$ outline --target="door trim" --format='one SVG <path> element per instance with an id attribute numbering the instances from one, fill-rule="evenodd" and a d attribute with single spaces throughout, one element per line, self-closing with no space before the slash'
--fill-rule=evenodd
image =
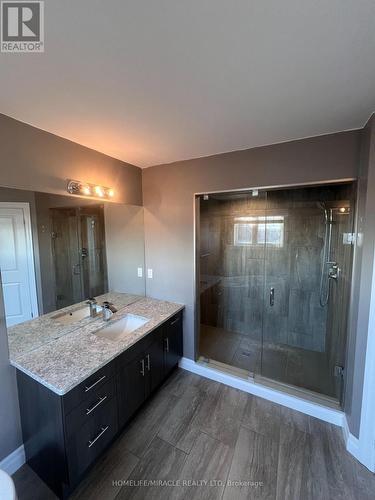
<path id="1" fill-rule="evenodd" d="M 375 472 L 375 400 L 374 396 L 375 378 L 375 365 L 374 361 L 375 353 L 375 335 L 373 334 L 375 327 L 375 266 L 372 273 L 372 280 L 367 340 L 365 352 L 365 362 L 360 421 L 359 435 L 356 442 L 358 445 L 358 455 L 356 455 L 359 461 L 363 463 L 370 471 Z M 351 435 L 349 430 L 349 438 Z"/>
<path id="2" fill-rule="evenodd" d="M 31 224 L 30 204 L 26 202 L 0 202 L 0 208 L 17 209 L 21 209 L 23 213 L 24 224 L 25 230 L 26 244 L 29 290 L 30 294 L 31 308 L 33 319 L 39 316 L 39 312 L 38 303 L 36 282 L 34 254 L 33 242 Z"/>

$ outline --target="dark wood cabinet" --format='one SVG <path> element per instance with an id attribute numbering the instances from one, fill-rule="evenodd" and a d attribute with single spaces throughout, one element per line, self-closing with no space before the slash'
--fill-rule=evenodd
<path id="1" fill-rule="evenodd" d="M 160 385 L 164 378 L 165 371 L 164 370 L 164 346 L 163 339 L 161 335 L 150 345 L 145 354 L 146 368 L 146 394 L 149 395 Z"/>
<path id="2" fill-rule="evenodd" d="M 77 485 L 87 470 L 111 443 L 126 424 L 152 393 L 158 388 L 165 378 L 177 364 L 182 354 L 182 310 L 141 339 L 120 355 L 63 396 L 58 395 L 21 371 L 17 370 L 17 376 L 23 437 L 27 462 L 60 498 L 66 498 Z"/>
<path id="3" fill-rule="evenodd" d="M 164 379 L 177 364 L 182 354 L 182 313 L 179 313 L 155 330 L 145 338 L 140 341 L 120 358 L 117 379 L 117 387 L 119 411 L 119 425 L 123 427 L 148 397 L 161 384 Z"/>
<path id="4" fill-rule="evenodd" d="M 120 426 L 123 426 L 144 402 L 146 397 L 144 374 L 145 372 L 145 363 L 143 354 L 137 356 L 131 361 L 120 368 L 118 372 L 117 379 L 118 409 Z"/>
<path id="5" fill-rule="evenodd" d="M 164 337 L 164 348 L 165 352 L 164 359 L 164 372 L 166 375 L 175 367 L 179 360 L 182 355 L 182 348 L 183 350 L 182 341 L 182 315 L 177 315 L 166 322 L 165 326 Z"/>

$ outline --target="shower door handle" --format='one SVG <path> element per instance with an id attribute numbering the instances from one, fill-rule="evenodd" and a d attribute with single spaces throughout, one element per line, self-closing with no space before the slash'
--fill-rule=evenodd
<path id="1" fill-rule="evenodd" d="M 270 290 L 270 296 L 269 298 L 270 302 L 270 306 L 273 306 L 274 304 L 274 293 L 275 295 L 274 287 L 271 287 Z"/>

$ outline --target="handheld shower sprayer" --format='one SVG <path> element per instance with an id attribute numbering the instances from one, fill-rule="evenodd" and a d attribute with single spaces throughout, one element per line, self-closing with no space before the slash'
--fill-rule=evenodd
<path id="1" fill-rule="evenodd" d="M 320 287 L 320 292 L 319 299 L 321 307 L 324 307 L 328 304 L 330 292 L 330 286 L 331 280 L 338 280 L 340 270 L 337 262 L 331 259 L 332 248 L 332 228 L 335 223 L 334 214 L 345 215 L 350 213 L 349 201 L 336 201 L 334 202 L 318 202 L 318 206 L 324 213 L 325 227 L 323 252 L 321 268 Z"/>

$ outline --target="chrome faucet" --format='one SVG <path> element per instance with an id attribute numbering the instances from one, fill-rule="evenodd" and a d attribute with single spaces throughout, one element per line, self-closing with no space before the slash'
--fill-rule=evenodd
<path id="1" fill-rule="evenodd" d="M 94 297 L 90 297 L 86 303 L 89 307 L 90 313 L 90 317 L 92 318 L 96 317 L 98 312 L 96 307 L 97 303 L 96 299 Z"/>
<path id="2" fill-rule="evenodd" d="M 109 321 L 109 320 L 113 315 L 113 314 L 117 312 L 117 310 L 113 305 L 113 304 L 107 301 L 106 301 L 104 302 L 103 303 L 103 320 L 105 321 Z"/>

